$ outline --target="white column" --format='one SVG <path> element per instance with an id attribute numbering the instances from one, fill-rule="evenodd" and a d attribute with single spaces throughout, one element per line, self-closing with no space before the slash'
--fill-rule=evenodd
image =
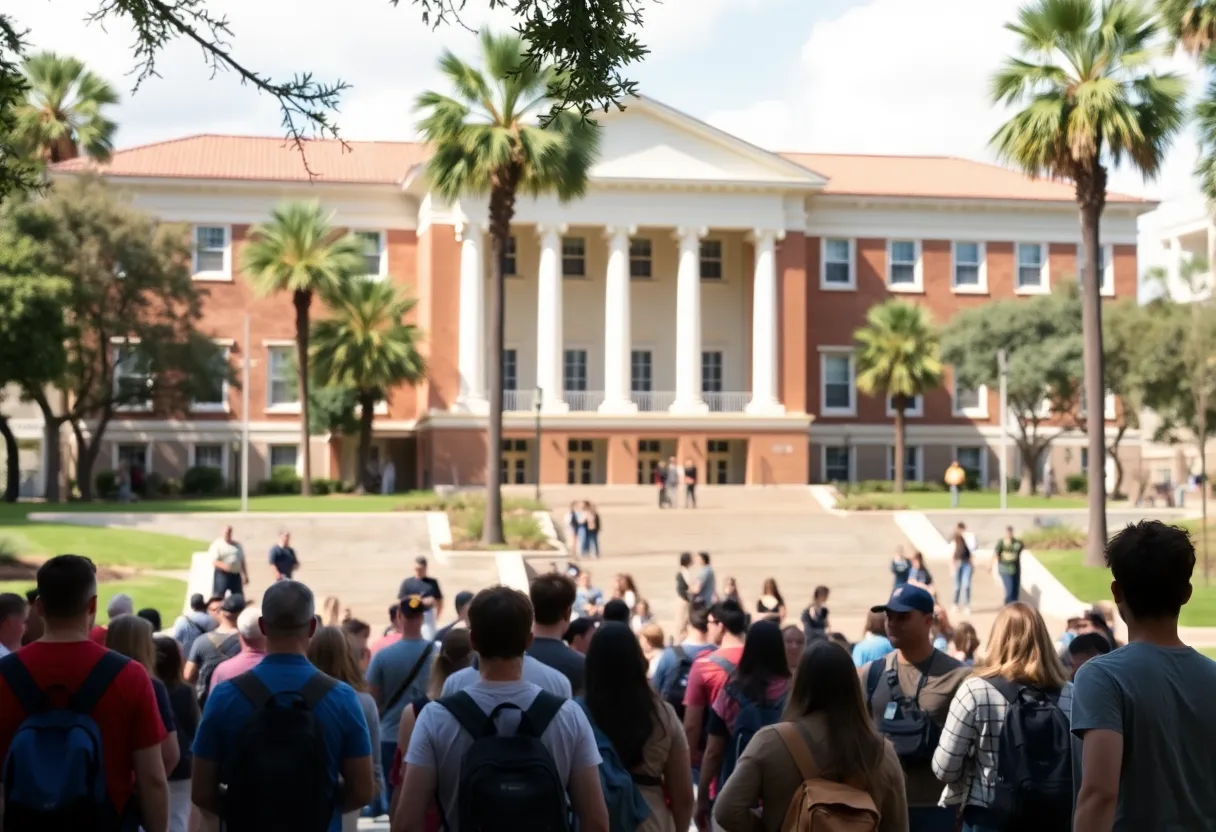
<path id="1" fill-rule="evenodd" d="M 566 412 L 568 408 L 564 401 L 563 380 L 563 312 L 561 258 L 561 238 L 566 229 L 565 225 L 537 225 L 540 242 L 538 277 L 537 336 L 537 363 L 536 382 L 543 394 L 543 410 L 547 412 Z"/>
<path id="2" fill-rule="evenodd" d="M 636 226 L 616 226 L 605 229 L 608 245 L 605 298 L 604 367 L 605 397 L 599 408 L 600 413 L 635 413 L 637 409 L 631 398 L 631 309 L 630 300 L 631 284 L 629 264 L 629 240 L 636 231 Z"/>
<path id="3" fill-rule="evenodd" d="M 457 239 L 461 242 L 459 305 L 458 368 L 460 386 L 456 409 L 480 413 L 488 412 L 485 379 L 486 347 L 484 229 L 476 223 L 465 223 L 456 226 Z"/>
<path id="4" fill-rule="evenodd" d="M 676 230 L 678 245 L 676 347 L 676 382 L 675 399 L 669 410 L 674 413 L 706 413 L 709 409 L 702 399 L 701 384 L 701 355 L 700 240 L 707 232 L 707 228 L 681 227 Z"/>
<path id="5" fill-rule="evenodd" d="M 762 415 L 779 415 L 785 412 L 777 397 L 778 343 L 780 324 L 777 307 L 776 240 L 784 234 L 770 229 L 758 229 L 751 234 L 754 244 L 754 269 L 752 315 L 752 397 L 747 407 L 747 413 Z"/>

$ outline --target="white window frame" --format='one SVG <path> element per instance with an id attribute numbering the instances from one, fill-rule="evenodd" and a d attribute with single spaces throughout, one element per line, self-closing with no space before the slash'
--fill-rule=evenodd
<path id="1" fill-rule="evenodd" d="M 380 280 L 388 275 L 387 260 L 387 235 L 384 230 L 357 228 L 352 231 L 361 244 L 366 241 L 362 235 L 370 235 L 375 234 L 377 238 L 379 262 L 379 271 L 374 274 L 364 274 L 363 277 Z M 360 252 L 362 257 L 366 257 L 361 247 Z"/>
<path id="2" fill-rule="evenodd" d="M 221 402 L 196 402 L 192 400 L 189 408 L 191 412 L 206 413 L 226 413 L 230 411 L 229 398 L 229 383 L 226 375 L 222 383 Z M 223 355 L 223 361 L 226 369 L 230 369 L 231 350 L 232 342 L 217 343 Z"/>
<path id="3" fill-rule="evenodd" d="M 853 483 L 857 481 L 856 452 L 856 445 L 824 444 L 820 446 L 820 471 L 821 479 L 825 482 L 831 482 L 827 474 L 826 454 L 829 448 L 845 448 L 847 452 L 848 478 L 842 481 Z"/>
<path id="4" fill-rule="evenodd" d="M 199 446 L 204 445 L 219 446 L 221 449 L 221 465 L 220 470 L 225 483 L 227 483 L 231 460 L 230 456 L 231 450 L 231 443 L 223 441 L 209 441 L 205 442 L 192 442 L 189 447 L 189 467 L 193 468 L 198 466 L 197 452 Z"/>
<path id="5" fill-rule="evenodd" d="M 820 289 L 826 291 L 856 291 L 856 265 L 857 259 L 855 238 L 832 237 L 822 237 L 820 241 Z M 835 283 L 827 281 L 827 262 L 828 245 L 829 241 L 843 241 L 848 243 L 848 281 L 844 283 Z"/>
<path id="6" fill-rule="evenodd" d="M 653 259 L 654 242 L 648 237 L 631 237 L 629 241 L 628 255 L 631 280 L 645 281 L 654 279 L 653 268 L 654 264 Z M 634 263 L 639 264 L 645 263 L 646 275 L 634 275 Z M 645 245 L 645 253 L 639 252 L 635 253 L 634 247 L 636 243 L 640 248 Z"/>
<path id="7" fill-rule="evenodd" d="M 905 445 L 905 452 L 912 452 L 914 456 L 914 476 L 909 480 L 905 472 L 905 481 L 924 482 L 924 457 L 922 445 Z M 887 445 L 886 461 L 887 467 L 887 480 L 894 480 L 894 445 Z"/>
<path id="8" fill-rule="evenodd" d="M 267 476 L 269 477 L 273 470 L 273 448 L 278 447 L 296 447 L 296 462 L 295 467 L 298 474 L 302 475 L 303 471 L 303 455 L 299 443 L 285 442 L 269 442 L 267 445 L 267 455 L 266 459 L 267 465 Z"/>
<path id="9" fill-rule="evenodd" d="M 192 279 L 200 281 L 232 282 L 232 240 L 231 225 L 199 223 L 192 226 L 191 253 L 191 263 Z M 198 232 L 200 228 L 219 228 L 223 230 L 224 236 L 223 259 L 223 268 L 218 271 L 200 271 L 198 263 Z"/>
<path id="10" fill-rule="evenodd" d="M 904 416 L 910 418 L 924 417 L 924 399 L 923 395 L 918 395 L 913 397 L 911 402 L 904 412 Z M 886 415 L 890 418 L 895 416 L 895 412 L 891 402 L 893 396 L 889 395 L 886 398 Z"/>
<path id="11" fill-rule="evenodd" d="M 633 345 L 630 351 L 630 379 L 631 393 L 639 393 L 646 394 L 654 392 L 655 365 L 653 348 L 648 345 Z M 638 374 L 634 372 L 635 368 L 635 364 L 634 360 L 635 354 L 644 354 L 648 356 L 648 359 L 645 363 L 649 373 L 649 389 L 645 390 L 638 390 L 633 387 L 639 380 Z"/>
<path id="12" fill-rule="evenodd" d="M 704 282 L 719 283 L 726 283 L 726 273 L 725 269 L 726 257 L 726 250 L 725 243 L 720 237 L 703 237 L 698 243 L 698 279 Z M 706 276 L 704 272 L 705 263 L 716 263 L 718 267 L 718 276 Z M 718 256 L 706 256 L 705 247 L 710 244 L 716 244 L 718 248 Z"/>
<path id="13" fill-rule="evenodd" d="M 272 401 L 273 386 L 272 365 L 272 354 L 275 349 L 295 349 L 295 342 L 291 340 L 268 340 L 263 342 L 266 353 L 265 371 L 265 383 L 266 393 L 265 412 L 272 414 L 300 414 L 300 402 L 276 403 Z"/>
<path id="14" fill-rule="evenodd" d="M 988 487 L 989 463 L 989 458 L 990 454 L 988 446 L 984 444 L 977 445 L 956 445 L 952 447 L 952 451 L 951 460 L 958 460 L 960 448 L 978 448 L 980 451 L 980 478 L 979 487 L 983 489 Z"/>
<path id="15" fill-rule="evenodd" d="M 832 417 L 852 417 L 857 415 L 856 364 L 856 358 L 852 349 L 847 347 L 821 347 L 820 352 L 820 415 Z M 829 407 L 826 402 L 826 368 L 828 358 L 841 358 L 847 358 L 849 370 L 849 389 L 850 403 L 847 408 Z"/>
<path id="16" fill-rule="evenodd" d="M 1101 247 L 1103 258 L 1102 277 L 1100 285 L 1100 295 L 1106 297 L 1111 297 L 1115 296 L 1113 244 L 1102 244 Z M 1076 269 L 1078 280 L 1082 277 L 1083 271 L 1084 245 L 1082 240 L 1076 245 L 1075 252 Z"/>
<path id="17" fill-rule="evenodd" d="M 923 293 L 924 287 L 922 241 L 903 238 L 887 240 L 887 259 L 886 280 L 888 291 L 892 292 L 913 293 Z M 913 282 L 909 284 L 896 284 L 892 283 L 893 265 L 893 248 L 895 243 L 912 243 L 914 248 L 913 275 Z"/>
<path id="18" fill-rule="evenodd" d="M 1050 250 L 1048 244 L 1031 242 L 1017 242 L 1014 246 L 1014 271 L 1013 278 L 1015 294 L 1024 295 L 1048 294 L 1051 290 L 1050 281 Z M 1022 286 L 1020 282 L 1021 267 L 1020 258 L 1020 251 L 1023 246 L 1038 246 L 1040 253 L 1040 281 L 1038 286 Z"/>
<path id="19" fill-rule="evenodd" d="M 951 268 L 951 282 L 952 290 L 958 294 L 988 294 L 987 260 L 986 255 L 986 243 L 974 241 L 963 240 L 953 242 L 951 248 L 952 263 Z M 976 285 L 959 284 L 957 280 L 959 263 L 958 248 L 960 244 L 973 245 L 977 246 L 978 266 L 978 281 Z"/>
<path id="20" fill-rule="evenodd" d="M 562 357 L 562 387 L 563 393 L 568 392 L 586 393 L 591 392 L 591 377 L 590 373 L 591 363 L 591 350 L 583 344 L 568 344 L 563 348 Z M 568 354 L 581 352 L 583 357 L 582 366 L 585 387 L 581 390 L 575 390 L 567 384 L 567 358 Z"/>
<path id="21" fill-rule="evenodd" d="M 118 366 L 120 359 L 120 352 L 125 348 L 138 347 L 140 339 L 136 338 L 112 337 L 111 342 L 111 380 L 113 395 L 117 396 L 117 389 L 119 382 Z M 118 412 L 149 412 L 153 409 L 154 403 L 150 395 L 147 404 L 116 404 L 114 409 Z M 150 371 L 147 376 L 150 380 L 154 374 Z"/>
<path id="22" fill-rule="evenodd" d="M 128 441 L 114 440 L 111 445 L 111 470 L 117 472 L 120 466 L 120 446 L 136 446 L 143 445 L 145 449 L 145 459 L 147 464 L 144 472 L 145 476 L 153 471 L 153 440 L 137 441 Z"/>
<path id="23" fill-rule="evenodd" d="M 579 235 L 569 235 L 561 237 L 560 261 L 561 275 L 563 279 L 583 280 L 588 279 L 587 260 L 588 252 L 587 237 Z M 581 262 L 581 273 L 567 272 L 566 267 L 567 260 Z M 572 245 L 577 242 L 581 247 L 581 253 L 577 254 L 572 253 L 567 254 L 566 247 L 568 243 Z"/>
<path id="24" fill-rule="evenodd" d="M 518 269 L 518 243 L 516 235 L 510 233 L 504 242 L 504 245 L 501 257 L 502 273 L 504 278 L 513 278 L 519 276 Z M 510 262 L 510 271 L 507 270 L 507 263 Z"/>
<path id="25" fill-rule="evenodd" d="M 959 384 L 957 374 L 952 378 L 951 399 L 951 406 L 952 416 L 975 419 L 987 419 L 989 415 L 988 399 L 989 401 L 988 389 L 986 385 L 981 384 L 976 391 L 978 399 L 978 407 L 958 407 L 958 400 Z"/>

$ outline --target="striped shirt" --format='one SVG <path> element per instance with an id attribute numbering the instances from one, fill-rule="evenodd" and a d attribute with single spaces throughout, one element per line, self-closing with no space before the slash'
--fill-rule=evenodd
<path id="1" fill-rule="evenodd" d="M 985 679 L 974 676 L 965 681 L 958 689 L 951 704 L 939 743 L 932 761 L 933 773 L 946 785 L 939 804 L 946 806 L 962 804 L 986 807 L 992 804 L 1001 734 L 1008 707 L 1007 699 Z M 1073 685 L 1067 682 L 1061 690 L 1058 705 L 1066 716 L 1070 716 Z"/>

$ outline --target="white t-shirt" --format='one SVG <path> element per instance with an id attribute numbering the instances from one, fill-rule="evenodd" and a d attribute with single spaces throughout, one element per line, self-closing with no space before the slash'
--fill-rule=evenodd
<path id="1" fill-rule="evenodd" d="M 431 702 L 418 716 L 405 758 L 406 765 L 430 767 L 436 771 L 438 796 L 449 832 L 457 832 L 457 798 L 461 761 L 473 742 L 472 736 L 463 730 L 455 718 L 439 703 Z M 563 786 L 567 786 L 572 772 L 601 763 L 592 729 L 580 706 L 572 701 L 567 701 L 542 734 L 541 741 L 553 756 Z M 487 715 L 500 703 L 509 702 L 525 710 L 531 705 L 542 688 L 526 681 L 492 682 L 480 681 L 464 689 Z M 500 733 L 512 734 L 518 726 L 520 711 L 508 708 L 501 711 L 496 721 Z"/>
<path id="2" fill-rule="evenodd" d="M 525 654 L 522 669 L 523 680 L 559 697 L 567 699 L 573 698 L 571 684 L 566 676 L 529 655 Z M 440 695 L 445 697 L 460 691 L 469 689 L 482 682 L 478 668 L 470 667 L 454 673 L 446 679 Z"/>
<path id="3" fill-rule="evenodd" d="M 218 561 L 225 565 L 230 573 L 238 573 L 242 571 L 244 560 L 243 550 L 238 542 L 229 542 L 219 537 L 211 544 L 209 552 L 212 561 Z"/>

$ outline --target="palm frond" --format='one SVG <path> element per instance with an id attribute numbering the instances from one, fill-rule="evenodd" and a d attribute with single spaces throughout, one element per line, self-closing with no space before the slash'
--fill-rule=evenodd
<path id="1" fill-rule="evenodd" d="M 15 109 L 14 141 L 19 148 L 47 162 L 61 161 L 76 157 L 81 152 L 98 161 L 107 161 L 112 153 L 117 124 L 105 115 L 104 108 L 118 103 L 119 95 L 104 79 L 87 69 L 80 60 L 47 51 L 30 56 L 22 65 L 27 87 L 24 97 Z"/>
<path id="2" fill-rule="evenodd" d="M 331 224 L 332 214 L 325 214 L 317 202 L 294 202 L 280 205 L 273 210 L 270 222 L 253 227 L 242 254 L 243 270 L 248 274 L 255 291 L 265 296 L 279 292 L 308 292 L 329 296 L 338 293 L 343 283 L 363 271 L 363 252 L 360 242 L 348 233 L 340 235 Z"/>
<path id="3" fill-rule="evenodd" d="M 348 387 L 380 397 L 401 383 L 417 384 L 425 378 L 427 363 L 419 348 L 422 340 L 421 329 L 403 320 L 414 308 L 416 302 L 388 282 L 357 277 L 345 283 L 339 292 L 327 298 L 331 312 L 329 316 L 312 324 L 310 358 L 314 377 L 319 385 Z"/>
<path id="4" fill-rule="evenodd" d="M 1216 41 L 1216 0 L 1158 0 L 1157 5 L 1159 13 L 1174 44 L 1179 45 L 1193 56 L 1199 56 L 1209 51 Z"/>
<path id="5" fill-rule="evenodd" d="M 927 312 L 920 306 L 898 299 L 870 307 L 866 316 L 866 324 L 855 332 L 858 390 L 867 395 L 916 397 L 940 385 L 943 371 L 940 355 L 940 339 Z"/>

